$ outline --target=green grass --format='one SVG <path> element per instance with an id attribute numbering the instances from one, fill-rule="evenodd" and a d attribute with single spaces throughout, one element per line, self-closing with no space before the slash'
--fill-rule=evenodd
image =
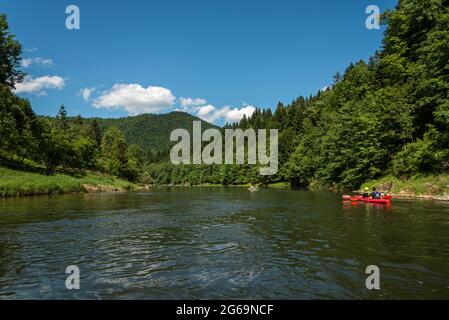
<path id="1" fill-rule="evenodd" d="M 35 195 L 46 194 L 56 194 L 80 192 L 86 192 L 85 185 L 96 187 L 106 190 L 133 190 L 136 186 L 129 182 L 112 177 L 97 174 L 87 173 L 78 177 L 61 174 L 57 174 L 48 176 L 36 173 L 21 171 L 0 167 L 0 196 L 4 197 L 9 196 Z"/>
<path id="2" fill-rule="evenodd" d="M 363 185 L 362 188 L 367 187 L 371 188 L 373 187 L 377 187 L 382 190 L 388 191 L 393 194 L 398 195 L 402 194 L 412 196 L 440 196 L 449 195 L 449 175 L 445 174 L 446 175 L 416 175 L 406 180 L 402 180 L 391 176 L 387 176 L 377 180 L 369 182 Z"/>

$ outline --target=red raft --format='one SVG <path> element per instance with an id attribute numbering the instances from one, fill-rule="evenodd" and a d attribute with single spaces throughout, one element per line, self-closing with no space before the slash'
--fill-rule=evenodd
<path id="1" fill-rule="evenodd" d="M 356 202 L 361 202 L 377 204 L 390 205 L 392 197 L 390 196 L 385 196 L 381 199 L 374 199 L 368 198 L 361 196 L 343 196 L 343 200 L 345 201 Z"/>

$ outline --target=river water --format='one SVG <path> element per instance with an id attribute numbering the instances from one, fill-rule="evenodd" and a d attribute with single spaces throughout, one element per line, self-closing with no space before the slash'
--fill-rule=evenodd
<path id="1" fill-rule="evenodd" d="M 156 188 L 146 192 L 118 194 L 80 194 L 0 199 L 0 299 L 298 299 L 414 299 L 449 298 L 449 204 L 440 202 L 396 200 L 391 207 L 361 204 L 357 205 L 343 204 L 339 194 L 272 189 L 251 193 L 244 188 L 198 187 Z M 367 290 L 365 268 L 374 264 L 380 268 L 380 290 Z M 67 290 L 65 270 L 71 264 L 80 268 L 80 290 Z"/>

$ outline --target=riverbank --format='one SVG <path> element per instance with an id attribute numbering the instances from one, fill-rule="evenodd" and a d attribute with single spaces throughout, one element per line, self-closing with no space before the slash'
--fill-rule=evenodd
<path id="1" fill-rule="evenodd" d="M 367 187 L 369 188 L 376 187 L 379 191 L 391 194 L 395 198 L 400 198 L 423 199 L 430 200 L 449 201 L 449 175 L 416 175 L 408 179 L 399 179 L 392 176 L 388 176 L 363 184 L 361 189 Z"/>
<path id="2" fill-rule="evenodd" d="M 137 186 L 129 182 L 114 177 L 92 173 L 88 173 L 72 176 L 74 175 L 58 174 L 48 176 L 37 173 L 15 170 L 3 167 L 0 167 L 0 197 L 53 194 L 74 193 L 116 192 L 122 192 L 137 189 Z"/>
<path id="3" fill-rule="evenodd" d="M 113 177 L 96 173 L 86 173 L 82 175 L 77 175 L 57 174 L 48 176 L 37 173 L 15 170 L 0 166 L 0 197 L 54 194 L 75 193 L 126 192 L 124 191 L 139 190 L 138 186 L 130 182 Z M 449 201 L 449 175 L 417 175 L 407 179 L 399 179 L 392 176 L 388 176 L 372 181 L 367 182 L 361 186 L 361 190 L 366 187 L 370 188 L 374 187 L 383 192 L 390 194 L 395 198 L 423 199 L 428 200 Z M 266 185 L 266 188 L 288 188 L 291 184 L 284 182 Z M 201 186 L 222 186 L 216 185 L 205 184 Z M 249 187 L 252 185 L 240 185 L 240 187 Z"/>
<path id="4" fill-rule="evenodd" d="M 159 184 L 161 185 L 156 184 L 153 186 L 168 187 L 189 187 L 193 186 L 198 187 L 225 187 L 223 186 L 230 187 L 244 187 L 248 188 L 254 186 L 264 188 L 291 188 L 291 184 L 287 182 L 278 182 L 276 183 L 268 184 L 263 186 L 258 184 L 252 185 L 254 184 L 237 184 L 239 185 L 232 184 L 228 185 L 218 184 L 210 184 L 208 183 L 195 185 L 191 184 Z"/>
<path id="5" fill-rule="evenodd" d="M 364 188 L 367 187 L 371 190 L 374 186 L 380 191 L 389 194 L 398 199 L 417 199 L 426 200 L 449 201 L 449 175 L 445 174 L 439 175 L 416 175 L 408 179 L 400 179 L 393 176 L 386 176 L 379 179 L 367 182 L 361 186 L 360 190 L 356 191 L 361 193 Z M 273 183 L 266 186 L 268 188 L 283 188 L 290 187 L 290 184 L 286 182 Z M 316 188 L 310 188 L 310 189 L 319 191 L 324 189 Z"/>

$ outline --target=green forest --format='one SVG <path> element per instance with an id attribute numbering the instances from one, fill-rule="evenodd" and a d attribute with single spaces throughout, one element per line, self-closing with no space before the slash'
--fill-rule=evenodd
<path id="1" fill-rule="evenodd" d="M 248 165 L 172 165 L 169 161 L 169 133 L 176 128 L 191 128 L 192 121 L 198 119 L 188 114 L 176 112 L 165 115 L 144 115 L 119 119 L 85 119 L 81 117 L 68 117 L 65 107 L 61 106 L 56 117 L 42 117 L 34 113 L 29 101 L 14 94 L 15 85 L 24 79 L 25 74 L 20 70 L 21 46 L 9 29 L 6 16 L 0 14 L 0 170 L 0 174 L 4 176 L 0 184 L 0 195 L 21 194 L 20 190 L 9 193 L 15 172 L 31 172 L 38 175 L 82 178 L 92 174 L 143 185 L 160 184 L 213 184 L 228 185 L 288 183 L 293 186 L 327 190 L 331 189 L 358 188 L 363 184 L 387 176 L 404 181 L 420 175 L 439 175 L 449 172 L 449 0 L 400 0 L 395 10 L 384 12 L 382 20 L 387 26 L 382 47 L 367 61 L 358 61 L 349 65 L 343 74 L 336 74 L 332 85 L 312 96 L 295 98 L 290 104 L 279 103 L 273 113 L 270 109 L 259 109 L 249 118 L 244 117 L 239 123 L 227 124 L 224 128 L 279 129 L 279 172 L 274 176 L 259 176 L 257 167 Z M 203 130 L 213 126 L 205 123 Z M 9 170 L 7 183 L 5 170 Z"/>
<path id="2" fill-rule="evenodd" d="M 277 175 L 268 178 L 258 176 L 256 168 L 229 166 L 178 168 L 167 163 L 150 166 L 149 171 L 153 178 L 162 183 L 192 183 L 235 184 L 288 182 L 295 186 L 326 190 L 330 189 L 357 188 L 365 182 L 389 175 L 404 180 L 419 174 L 444 174 L 449 170 L 449 1 L 437 0 L 400 0 L 395 11 L 384 13 L 382 20 L 387 26 L 382 48 L 367 61 L 359 61 L 349 65 L 343 74 L 336 73 L 332 86 L 309 97 L 299 97 L 287 105 L 279 103 L 274 113 L 269 110 L 258 110 L 248 119 L 244 118 L 238 123 L 227 125 L 226 128 L 279 129 L 279 157 L 280 169 Z"/>

